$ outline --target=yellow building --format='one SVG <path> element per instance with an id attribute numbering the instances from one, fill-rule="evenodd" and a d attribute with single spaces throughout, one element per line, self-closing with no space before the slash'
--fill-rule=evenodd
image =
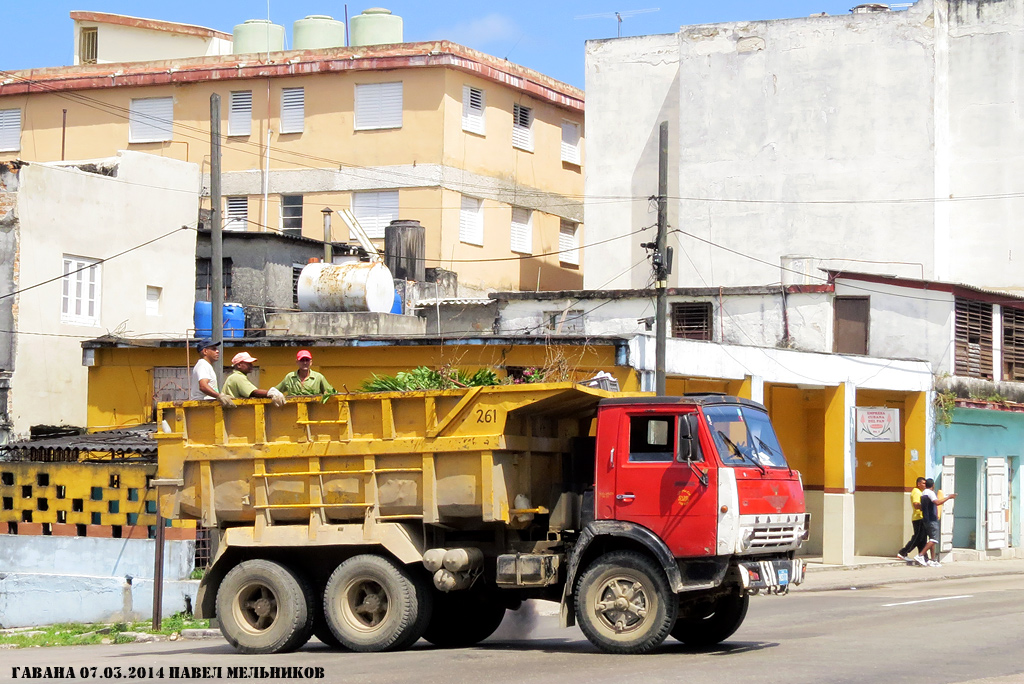
<path id="1" fill-rule="evenodd" d="M 195 162 L 209 172 L 211 94 L 220 95 L 223 142 L 223 213 L 225 229 L 283 232 L 323 239 L 322 208 L 351 209 L 371 238 L 382 243 L 385 225 L 397 218 L 419 220 L 426 228 L 426 266 L 456 271 L 462 285 L 484 289 L 571 289 L 583 285 L 578 248 L 582 241 L 583 91 L 521 66 L 445 41 L 93 64 L 4 73 L 0 81 L 0 158 L 44 161 L 106 157 L 124 148 Z M 117 24 L 132 18 L 90 13 L 91 22 L 76 21 L 78 33 L 96 24 Z M 350 239 L 343 221 L 333 221 L 333 240 Z M 147 30 L 157 33 L 166 22 L 151 22 Z"/>

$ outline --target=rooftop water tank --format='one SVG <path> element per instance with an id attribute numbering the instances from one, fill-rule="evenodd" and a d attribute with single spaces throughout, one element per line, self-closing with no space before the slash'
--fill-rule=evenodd
<path id="1" fill-rule="evenodd" d="M 233 32 L 233 41 L 232 50 L 233 54 L 265 53 L 284 50 L 285 31 L 283 26 L 271 23 L 268 19 L 252 19 L 235 26 Z"/>
<path id="2" fill-rule="evenodd" d="M 364 312 L 387 313 L 392 310 L 395 296 L 394 279 L 388 268 L 382 262 L 351 262 L 339 264 L 330 264 L 319 262 L 307 264 L 301 271 L 297 286 L 299 310 L 306 312 Z"/>
<path id="3" fill-rule="evenodd" d="M 358 46 L 403 43 L 403 22 L 401 17 L 392 14 L 390 10 L 383 8 L 370 8 L 351 18 L 351 46 Z"/>
<path id="4" fill-rule="evenodd" d="M 344 47 L 345 43 L 345 23 L 324 15 L 310 15 L 293 23 L 293 48 L 299 50 L 321 49 L 325 48 Z"/>

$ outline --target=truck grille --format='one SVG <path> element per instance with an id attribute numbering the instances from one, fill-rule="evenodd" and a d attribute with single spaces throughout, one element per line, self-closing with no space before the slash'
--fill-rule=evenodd
<path id="1" fill-rule="evenodd" d="M 803 533 L 802 525 L 791 523 L 789 524 L 774 524 L 757 526 L 753 527 L 753 534 L 750 540 L 749 549 L 773 549 L 781 547 L 795 547 Z"/>

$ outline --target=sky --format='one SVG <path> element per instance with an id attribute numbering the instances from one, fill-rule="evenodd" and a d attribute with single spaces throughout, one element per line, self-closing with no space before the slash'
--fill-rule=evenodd
<path id="1" fill-rule="evenodd" d="M 845 14 L 861 0 L 679 0 L 672 2 L 664 0 L 521 0 L 510 4 L 462 0 L 385 0 L 376 4 L 347 4 L 350 17 L 371 6 L 384 6 L 403 17 L 406 42 L 445 39 L 515 62 L 580 88 L 584 87 L 584 46 L 586 40 L 616 37 L 617 23 L 613 12 L 626 14 L 621 26 L 623 36 L 677 32 L 682 25 L 801 17 L 816 13 Z M 68 14 L 73 10 L 98 11 L 200 25 L 230 33 L 235 25 L 247 19 L 268 18 L 267 0 L 176 0 L 167 4 L 121 0 L 44 0 L 37 2 L 4 3 L 4 50 L 0 57 L 0 70 L 15 70 L 67 65 L 73 61 L 73 24 Z M 269 0 L 269 17 L 276 23 L 284 25 L 290 43 L 292 22 L 311 14 L 325 14 L 344 20 L 346 4 L 324 0 Z"/>

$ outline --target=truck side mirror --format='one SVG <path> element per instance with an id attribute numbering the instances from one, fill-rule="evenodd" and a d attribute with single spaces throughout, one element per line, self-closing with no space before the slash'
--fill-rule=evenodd
<path id="1" fill-rule="evenodd" d="M 693 433 L 689 418 L 689 416 L 683 415 L 678 419 L 678 435 L 677 462 L 686 462 L 692 460 L 693 450 L 692 438 Z"/>

